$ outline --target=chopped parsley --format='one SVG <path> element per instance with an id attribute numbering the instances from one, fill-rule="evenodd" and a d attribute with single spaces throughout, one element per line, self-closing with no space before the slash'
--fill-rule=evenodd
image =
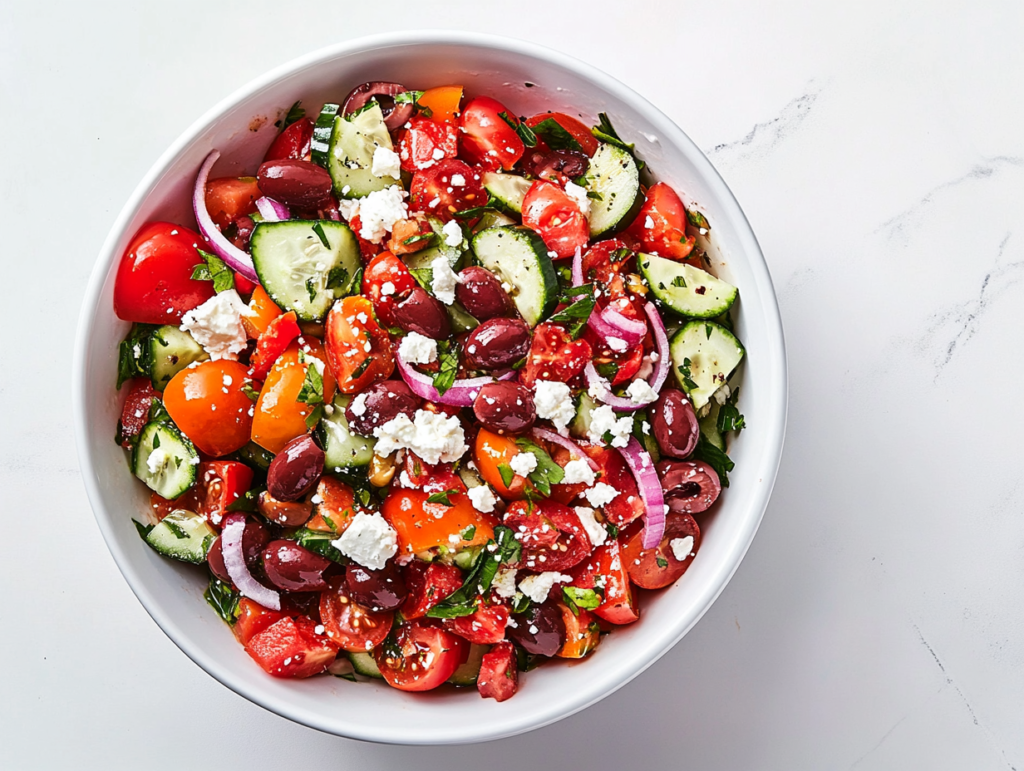
<path id="1" fill-rule="evenodd" d="M 457 345 L 453 345 L 450 341 L 439 341 L 438 346 L 438 355 L 439 369 L 433 376 L 433 384 L 439 395 L 442 395 L 453 386 L 458 372 L 459 362 L 459 350 Z"/>
<path id="2" fill-rule="evenodd" d="M 517 121 L 506 112 L 500 112 L 499 115 L 510 127 L 514 129 L 526 147 L 534 148 L 537 144 L 537 137 L 534 131 L 526 124 L 524 120 Z"/>
<path id="3" fill-rule="evenodd" d="M 567 586 L 562 589 L 563 598 L 566 604 L 575 616 L 579 616 L 579 609 L 592 610 L 600 606 L 602 599 L 598 592 L 593 589 L 585 589 L 573 586 Z"/>
<path id="4" fill-rule="evenodd" d="M 313 232 L 317 235 L 324 248 L 330 249 L 331 245 L 323 228 L 322 223 L 318 220 L 313 224 L 312 228 Z"/>
<path id="5" fill-rule="evenodd" d="M 512 530 L 504 525 L 497 525 L 494 529 L 495 538 L 488 541 L 460 588 L 429 610 L 426 616 L 434 618 L 452 618 L 470 615 L 477 609 L 477 597 L 487 594 L 500 565 L 518 562 L 521 552 L 521 547 Z"/>
<path id="6" fill-rule="evenodd" d="M 200 263 L 195 266 L 191 275 L 192 280 L 212 281 L 215 292 L 219 293 L 230 290 L 235 288 L 234 273 L 218 256 L 197 248 L 198 253 L 204 258 L 206 264 Z"/>
<path id="7" fill-rule="evenodd" d="M 559 123 L 553 118 L 547 118 L 533 127 L 533 132 L 543 140 L 551 150 L 566 150 L 582 152 L 582 148 L 579 142 Z"/>
<path id="8" fill-rule="evenodd" d="M 521 451 L 533 453 L 537 460 L 537 466 L 527 477 L 542 495 L 547 496 L 551 495 L 551 485 L 560 483 L 564 477 L 564 470 L 551 457 L 544 449 L 531 440 L 524 438 L 520 438 L 515 441 L 517 446 Z"/>

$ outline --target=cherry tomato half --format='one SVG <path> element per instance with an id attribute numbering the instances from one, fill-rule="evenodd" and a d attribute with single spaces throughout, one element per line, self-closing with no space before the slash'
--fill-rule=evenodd
<path id="1" fill-rule="evenodd" d="M 553 120 L 561 126 L 579 145 L 581 150 L 588 156 L 593 156 L 599 146 L 599 142 L 592 134 L 589 128 L 577 119 L 564 113 L 550 111 L 538 114 L 526 120 L 526 124 L 532 128 L 549 119 Z"/>
<path id="2" fill-rule="evenodd" d="M 624 535 L 623 558 L 631 579 L 637 586 L 647 589 L 658 589 L 672 584 L 688 569 L 700 545 L 701 535 L 697 523 L 689 513 L 672 513 L 666 516 L 665 531 L 661 540 L 655 548 L 646 550 L 642 548 L 642 527 L 634 526 Z M 677 559 L 671 544 L 675 540 L 692 538 L 692 546 L 682 560 Z"/>
<path id="3" fill-rule="evenodd" d="M 456 128 L 453 124 L 417 117 L 408 121 L 408 127 L 400 134 L 398 151 L 402 169 L 413 172 L 431 168 L 444 158 L 455 159 L 458 153 L 458 136 Z"/>
<path id="4" fill-rule="evenodd" d="M 685 208 L 680 198 L 672 188 L 664 183 L 658 183 L 648 189 L 646 199 L 636 218 L 626 231 L 641 242 L 644 251 L 653 253 L 666 258 L 690 262 L 697 267 L 703 267 L 691 256 L 695 243 L 695 237 L 687 236 L 685 231 L 687 220 Z"/>
<path id="5" fill-rule="evenodd" d="M 364 270 L 362 288 L 362 293 L 371 299 L 377 316 L 385 327 L 395 327 L 394 308 L 398 300 L 417 285 L 415 280 L 403 261 L 390 252 L 382 252 L 373 258 Z"/>
<path id="6" fill-rule="evenodd" d="M 568 382 L 583 370 L 592 357 L 592 346 L 584 339 L 572 340 L 568 332 L 558 325 L 545 323 L 536 326 L 526 364 L 522 370 L 521 381 L 529 387 L 538 380 L 549 380 L 563 382 Z"/>
<path id="7" fill-rule="evenodd" d="M 611 540 L 594 549 L 590 557 L 578 566 L 573 572 L 574 579 L 571 585 L 586 589 L 600 588 L 602 595 L 602 602 L 593 612 L 601 618 L 613 624 L 629 624 L 639 619 L 639 613 L 621 545 L 618 540 Z"/>
<path id="8" fill-rule="evenodd" d="M 539 572 L 568 570 L 581 562 L 591 552 L 591 542 L 576 513 L 568 507 L 550 500 L 532 501 L 517 501 L 509 505 L 504 517 L 504 523 L 514 531 L 516 539 L 522 546 L 521 564 L 528 570 Z"/>
<path id="9" fill-rule="evenodd" d="M 410 185 L 410 209 L 433 215 L 447 222 L 454 218 L 455 213 L 476 207 L 481 206 L 487 198 L 482 184 L 480 172 L 462 161 L 448 159 L 439 161 L 436 165 L 415 174 Z"/>
<path id="10" fill-rule="evenodd" d="M 368 652 L 384 641 L 392 627 L 394 612 L 375 612 L 353 601 L 348 594 L 346 582 L 344 576 L 335 576 L 329 579 L 328 588 L 321 593 L 320 604 L 320 615 L 328 637 L 345 651 Z"/>
<path id="11" fill-rule="evenodd" d="M 208 181 L 205 195 L 208 212 L 217 226 L 223 230 L 238 218 L 254 213 L 257 209 L 255 201 L 262 196 L 255 177 L 242 177 L 240 178 L 219 178 Z"/>
<path id="12" fill-rule="evenodd" d="M 499 168 L 510 169 L 518 162 L 525 152 L 525 145 L 515 130 L 501 117 L 501 113 L 511 116 L 511 112 L 503 105 L 490 97 L 481 96 L 473 99 L 466 105 L 459 119 L 461 148 L 463 156 L 487 169 L 494 170 Z"/>
<path id="13" fill-rule="evenodd" d="M 335 304 L 326 318 L 326 353 L 332 371 L 337 379 L 338 390 L 344 393 L 357 393 L 375 381 L 387 379 L 393 373 L 395 365 L 390 336 L 379 325 L 373 315 L 373 305 L 369 299 L 359 296 L 349 296 Z"/>
<path id="14" fill-rule="evenodd" d="M 302 160 L 310 153 L 314 124 L 310 118 L 302 118 L 289 126 L 277 136 L 269 148 L 264 158 L 264 162 L 287 159 Z"/>
<path id="15" fill-rule="evenodd" d="M 437 687 L 446 681 L 467 657 L 469 644 L 466 640 L 441 628 L 418 621 L 410 621 L 399 627 L 395 636 L 394 646 L 380 646 L 375 652 L 376 662 L 385 680 L 393 687 L 406 691 L 426 691 Z"/>
<path id="16" fill-rule="evenodd" d="M 577 248 L 585 246 L 589 238 L 589 224 L 576 202 L 567 195 L 564 190 L 551 182 L 544 180 L 537 180 L 529 188 L 523 200 L 522 211 L 523 224 L 540 235 L 548 249 L 554 253 L 553 259 L 563 259 L 573 257 Z"/>

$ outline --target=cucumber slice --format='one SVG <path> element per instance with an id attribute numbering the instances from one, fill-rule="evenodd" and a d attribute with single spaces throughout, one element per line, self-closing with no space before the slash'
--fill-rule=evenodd
<path id="1" fill-rule="evenodd" d="M 349 228 L 341 223 L 324 220 L 319 221 L 289 220 L 291 221 L 257 223 L 251 237 L 250 248 L 257 273 L 263 286 L 276 304 L 288 310 L 294 310 L 301 321 L 321 321 L 336 300 L 360 289 L 355 280 L 361 264 L 358 242 Z M 314 228 L 320 226 L 330 246 L 326 248 Z"/>
<path id="2" fill-rule="evenodd" d="M 134 474 L 152 490 L 164 498 L 174 499 L 183 494 L 195 484 L 199 457 L 194 445 L 172 423 L 164 421 L 151 421 L 144 426 L 139 436 L 139 440 L 132 452 L 131 465 Z"/>
<path id="3" fill-rule="evenodd" d="M 361 198 L 373 192 L 401 182 L 390 176 L 380 177 L 372 173 L 372 159 L 377 146 L 390 150 L 394 148 L 379 105 L 374 102 L 370 107 L 348 118 L 338 115 L 334 120 L 327 165 L 333 181 L 335 194 L 340 198 Z"/>
<path id="4" fill-rule="evenodd" d="M 679 330 L 672 338 L 670 344 L 673 371 L 682 389 L 689 395 L 695 410 L 701 410 L 717 389 L 727 381 L 746 353 L 743 346 L 731 332 L 718 324 L 708 321 L 692 321 Z M 689 370 L 688 378 L 682 370 Z"/>
<path id="5" fill-rule="evenodd" d="M 591 199 L 589 222 L 591 236 L 598 236 L 611 230 L 624 221 L 634 208 L 639 196 L 639 173 L 634 159 L 626 150 L 603 142 L 590 160 L 590 166 L 586 175 L 587 191 L 597 195 Z"/>
<path id="6" fill-rule="evenodd" d="M 445 241 L 443 230 L 444 223 L 436 217 L 428 216 L 427 221 L 435 235 L 435 245 L 418 251 L 405 254 L 401 258 L 409 269 L 429 268 L 432 262 L 439 256 L 444 256 L 454 270 L 464 255 L 464 246 L 449 246 Z"/>
<path id="7" fill-rule="evenodd" d="M 152 387 L 161 392 L 173 376 L 194 362 L 208 360 L 210 355 L 187 333 L 174 326 L 167 325 L 159 328 L 150 336 L 149 343 L 152 366 L 151 371 Z"/>
<path id="8" fill-rule="evenodd" d="M 315 123 L 311 144 L 311 158 L 313 162 L 328 169 L 330 154 L 330 143 L 333 133 L 335 120 L 340 110 L 340 105 L 335 103 L 325 103 Z"/>
<path id="9" fill-rule="evenodd" d="M 587 439 L 589 435 L 589 431 L 592 418 L 592 410 L 599 405 L 587 392 L 583 392 L 580 396 L 579 402 L 574 420 L 569 424 L 570 432 L 575 438 Z"/>
<path id="10" fill-rule="evenodd" d="M 325 454 L 325 469 L 338 472 L 346 468 L 367 466 L 372 458 L 376 439 L 359 436 L 350 432 L 345 414 L 345 410 L 353 397 L 343 394 L 337 394 L 332 401 L 333 412 L 329 415 L 325 414 L 321 420 L 319 431 Z"/>
<path id="11" fill-rule="evenodd" d="M 709 443 L 724 452 L 726 448 L 725 438 L 718 429 L 717 424 L 718 417 L 721 407 L 715 399 L 710 399 L 710 409 L 707 415 L 698 419 L 700 432 Z"/>
<path id="12" fill-rule="evenodd" d="M 737 288 L 696 267 L 683 263 L 648 254 L 639 254 L 638 259 L 641 272 L 655 297 L 662 305 L 679 314 L 693 318 L 714 318 L 726 312 L 733 305 L 738 293 Z"/>
<path id="13" fill-rule="evenodd" d="M 353 652 L 349 651 L 347 654 L 357 674 L 377 679 L 384 679 L 372 655 L 366 652 Z"/>
<path id="14" fill-rule="evenodd" d="M 500 226 L 479 232 L 472 238 L 472 248 L 480 265 L 494 273 L 501 279 L 511 285 L 514 303 L 528 325 L 532 327 L 551 314 L 557 304 L 558 290 L 557 275 L 542 239 L 531 230 L 510 226 Z"/>
<path id="15" fill-rule="evenodd" d="M 516 224 L 516 220 L 509 216 L 497 211 L 488 210 L 483 213 L 473 229 L 475 234 L 489 228 Z"/>
<path id="16" fill-rule="evenodd" d="M 485 172 L 482 178 L 483 184 L 490 196 L 490 203 L 502 212 L 521 216 L 523 200 L 533 182 L 517 175 Z"/>
<path id="17" fill-rule="evenodd" d="M 491 646 L 476 644 L 471 644 L 467 660 L 457 668 L 447 681 L 457 686 L 475 686 L 478 678 L 482 663 L 482 658 L 489 650 Z"/>
<path id="18" fill-rule="evenodd" d="M 150 530 L 144 538 L 147 543 L 160 554 L 177 560 L 194 564 L 203 564 L 206 560 L 206 555 L 217 534 L 203 516 L 186 510 L 174 510 Z"/>

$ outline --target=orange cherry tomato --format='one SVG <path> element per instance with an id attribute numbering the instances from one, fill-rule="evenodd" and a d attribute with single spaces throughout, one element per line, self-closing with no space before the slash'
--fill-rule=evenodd
<path id="1" fill-rule="evenodd" d="M 214 458 L 239 450 L 248 442 L 253 421 L 252 402 L 241 389 L 248 379 L 246 366 L 236 361 L 220 360 L 202 362 L 180 371 L 173 377 L 164 390 L 164 404 L 171 418 L 201 452 Z"/>
<path id="2" fill-rule="evenodd" d="M 306 372 L 311 363 L 298 361 L 300 351 L 324 361 L 325 357 L 322 343 L 315 337 L 303 336 L 293 342 L 277 360 L 267 376 L 257 402 L 251 426 L 252 441 L 276 455 L 290 440 L 309 432 L 305 421 L 317 406 L 296 400 L 306 379 Z M 323 403 L 330 403 L 335 391 L 335 380 L 329 367 L 325 367 L 323 378 Z"/>
<path id="3" fill-rule="evenodd" d="M 400 554 L 416 554 L 439 546 L 465 548 L 485 544 L 493 535 L 494 519 L 476 510 L 466 494 L 460 492 L 449 495 L 451 506 L 447 506 L 442 503 L 428 503 L 430 493 L 422 490 L 393 487 L 383 504 L 382 511 L 384 517 L 396 531 Z M 470 527 L 476 528 L 471 539 L 463 541 L 462 534 Z"/>
<path id="4" fill-rule="evenodd" d="M 460 105 L 463 93 L 463 86 L 458 85 L 436 87 L 426 90 L 418 101 L 420 106 L 428 108 L 431 112 L 431 119 L 440 122 L 453 122 L 458 118 Z"/>
<path id="5" fill-rule="evenodd" d="M 354 492 L 350 486 L 341 481 L 325 475 L 321 479 L 317 486 L 316 495 L 321 502 L 314 506 L 314 514 L 304 526 L 309 529 L 318 531 L 335 533 L 339 535 L 347 529 L 356 514 Z"/>
<path id="6" fill-rule="evenodd" d="M 253 339 L 257 339 L 269 326 L 272 321 L 282 314 L 282 310 L 276 305 L 262 286 L 257 285 L 253 291 L 248 307 L 248 313 L 242 315 L 242 322 L 248 336 Z"/>
<path id="7" fill-rule="evenodd" d="M 239 178 L 221 178 L 208 181 L 205 194 L 207 209 L 211 217 L 218 226 L 223 229 L 240 216 L 251 214 L 256 211 L 255 201 L 262 196 L 255 177 L 243 177 Z"/>
<path id="8" fill-rule="evenodd" d="M 485 429 L 479 429 L 476 439 L 474 450 L 475 461 L 482 476 L 502 498 L 517 500 L 523 498 L 528 486 L 533 487 L 524 477 L 515 474 L 510 485 L 506 486 L 499 470 L 500 465 L 509 465 L 511 461 L 520 451 L 514 439 L 496 434 Z"/>
<path id="9" fill-rule="evenodd" d="M 394 372 L 395 364 L 389 334 L 381 328 L 375 319 L 372 301 L 363 296 L 350 296 L 336 303 L 329 313 L 325 323 L 327 357 L 338 384 L 338 390 L 345 394 L 360 392 L 375 381 L 387 379 Z"/>

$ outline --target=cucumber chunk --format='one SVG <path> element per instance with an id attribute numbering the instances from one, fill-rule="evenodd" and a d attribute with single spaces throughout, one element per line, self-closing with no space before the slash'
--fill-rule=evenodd
<path id="1" fill-rule="evenodd" d="M 482 178 L 483 184 L 490 196 L 490 203 L 502 212 L 521 216 L 524 197 L 531 186 L 533 182 L 517 175 L 491 172 L 485 172 Z"/>
<path id="2" fill-rule="evenodd" d="M 738 293 L 737 288 L 696 267 L 683 263 L 648 254 L 639 254 L 638 259 L 641 272 L 656 299 L 664 306 L 681 315 L 693 318 L 714 318 L 726 312 L 733 305 Z"/>
<path id="3" fill-rule="evenodd" d="M 349 228 L 342 223 L 324 220 L 318 221 L 292 220 L 279 222 L 265 222 L 257 224 L 251 236 L 250 246 L 254 264 L 261 283 L 275 303 L 287 310 L 295 311 L 299 319 L 305 321 L 321 321 L 336 300 L 360 289 L 356 280 L 361 264 L 358 242 Z M 314 228 L 318 224 L 330 246 L 325 246 Z"/>
<path id="4" fill-rule="evenodd" d="M 591 237 L 603 234 L 619 225 L 634 208 L 639 194 L 639 173 L 634 159 L 626 150 L 603 142 L 590 160 L 590 166 L 586 176 L 586 189 L 595 195 L 591 197 L 589 222 Z"/>
<path id="5" fill-rule="evenodd" d="M 715 391 L 725 383 L 746 354 L 743 346 L 731 332 L 718 324 L 708 321 L 692 321 L 680 329 L 672 338 L 670 344 L 673 371 L 681 387 L 689 396 L 696 411 L 702 409 L 708 402 Z"/>
<path id="6" fill-rule="evenodd" d="M 336 103 L 325 103 L 315 122 L 313 134 L 311 141 L 311 158 L 313 162 L 325 168 L 329 168 L 330 150 L 330 143 L 334 128 L 334 123 L 340 109 L 340 105 Z"/>
<path id="7" fill-rule="evenodd" d="M 490 646 L 477 644 L 473 643 L 470 647 L 467 660 L 457 668 L 447 681 L 457 686 L 475 686 L 477 682 L 482 663 L 482 658 L 489 651 Z"/>
<path id="8" fill-rule="evenodd" d="M 139 440 L 132 453 L 131 466 L 134 474 L 152 490 L 164 498 L 174 499 L 183 494 L 195 484 L 199 457 L 194 445 L 172 423 L 165 421 L 151 421 L 144 426 L 139 436 Z"/>
<path id="9" fill-rule="evenodd" d="M 206 560 L 206 555 L 217 534 L 203 516 L 186 510 L 174 510 L 152 528 L 145 537 L 146 542 L 160 554 L 177 560 L 194 564 L 203 564 Z"/>
<path id="10" fill-rule="evenodd" d="M 599 405 L 587 392 L 583 392 L 580 396 L 575 418 L 569 425 L 571 435 L 577 438 L 583 439 L 587 439 L 589 435 L 589 431 L 592 419 L 592 410 Z"/>
<path id="11" fill-rule="evenodd" d="M 392 151 L 393 145 L 379 105 L 374 102 L 366 109 L 348 118 L 338 115 L 334 120 L 327 166 L 333 180 L 335 194 L 340 198 L 361 198 L 373 192 L 401 182 L 390 176 L 378 176 L 372 173 L 372 163 L 375 150 L 380 146 Z"/>
<path id="12" fill-rule="evenodd" d="M 349 651 L 347 654 L 357 674 L 377 679 L 384 679 L 372 655 L 366 652 L 355 652 Z"/>
<path id="13" fill-rule="evenodd" d="M 418 251 L 405 254 L 401 258 L 409 269 L 415 269 L 429 268 L 431 264 L 437 257 L 442 256 L 446 258 L 451 268 L 456 269 L 464 254 L 465 239 L 462 245 L 456 246 L 451 246 L 446 243 L 443 231 L 444 223 L 436 217 L 428 216 L 427 221 L 435 235 L 434 245 Z"/>
<path id="14" fill-rule="evenodd" d="M 725 438 L 718 428 L 717 422 L 721 406 L 714 398 L 709 401 L 710 409 L 707 415 L 698 419 L 700 432 L 708 443 L 723 451 L 726 451 L 726 445 Z"/>
<path id="15" fill-rule="evenodd" d="M 516 221 L 512 217 L 497 211 L 488 210 L 483 213 L 473 229 L 475 234 L 489 228 L 507 225 L 515 225 Z"/>
<path id="16" fill-rule="evenodd" d="M 526 322 L 531 328 L 552 313 L 557 304 L 558 292 L 557 275 L 542 239 L 531 230 L 510 226 L 500 226 L 481 231 L 472 238 L 472 248 L 480 265 L 494 273 L 502 280 L 511 285 L 513 301 Z"/>
<path id="17" fill-rule="evenodd" d="M 187 333 L 175 326 L 167 325 L 159 328 L 150 336 L 149 343 L 152 366 L 151 371 L 152 387 L 161 392 L 173 376 L 194 362 L 208 360 L 210 355 Z"/>
<path id="18" fill-rule="evenodd" d="M 353 434 L 349 429 L 345 411 L 352 397 L 344 394 L 337 394 L 332 401 L 333 412 L 329 415 L 325 414 L 321 420 L 319 430 L 325 454 L 325 469 L 329 471 L 340 471 L 346 468 L 367 466 L 372 458 L 376 439 Z"/>

